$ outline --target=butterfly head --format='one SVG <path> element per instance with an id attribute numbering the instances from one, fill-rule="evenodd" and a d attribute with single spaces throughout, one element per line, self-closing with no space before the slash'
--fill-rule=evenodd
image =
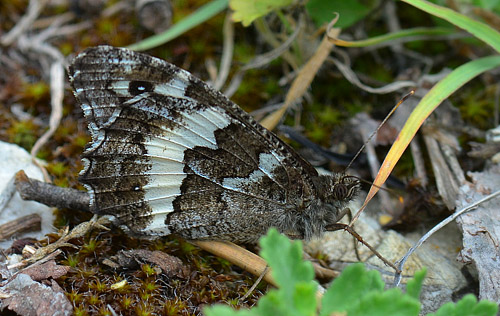
<path id="1" fill-rule="evenodd" d="M 341 174 L 336 174 L 331 176 L 327 175 L 319 176 L 317 182 L 317 192 L 319 197 L 324 203 L 339 207 L 342 206 L 353 199 L 359 191 L 360 187 L 360 182 L 357 177 Z"/>
<path id="2" fill-rule="evenodd" d="M 360 189 L 359 180 L 355 177 L 342 174 L 334 174 L 332 175 L 323 175 L 313 178 L 315 189 L 315 193 L 313 198 L 308 200 L 297 216 L 289 221 L 289 229 L 284 231 L 292 231 L 291 236 L 296 236 L 307 240 L 314 236 L 319 236 L 326 231 L 328 226 L 337 223 L 345 215 L 350 201 L 356 196 Z"/>
<path id="3" fill-rule="evenodd" d="M 360 182 L 356 176 L 342 175 L 335 180 L 337 181 L 333 183 L 331 189 L 331 199 L 342 201 L 343 200 L 351 200 L 359 191 Z"/>

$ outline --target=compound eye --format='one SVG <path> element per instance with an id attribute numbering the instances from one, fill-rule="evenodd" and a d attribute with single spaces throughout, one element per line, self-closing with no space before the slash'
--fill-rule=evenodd
<path id="1" fill-rule="evenodd" d="M 341 183 L 337 184 L 336 184 L 333 189 L 333 195 L 336 200 L 342 200 L 346 198 L 349 193 L 349 190 L 345 184 Z"/>

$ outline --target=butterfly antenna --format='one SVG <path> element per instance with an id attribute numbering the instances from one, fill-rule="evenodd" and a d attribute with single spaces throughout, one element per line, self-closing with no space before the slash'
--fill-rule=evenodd
<path id="1" fill-rule="evenodd" d="M 353 162 L 354 162 L 364 149 L 366 147 L 367 143 L 371 141 L 371 140 L 391 116 L 399 106 L 411 96 L 415 93 L 415 90 L 411 90 L 407 95 L 403 96 L 403 98 L 396 104 L 385 118 L 379 125 L 376 130 L 372 132 L 372 133 L 368 138 L 366 142 L 363 145 L 358 151 L 354 157 L 350 162 L 346 168 L 345 167 L 344 173 L 350 168 Z"/>

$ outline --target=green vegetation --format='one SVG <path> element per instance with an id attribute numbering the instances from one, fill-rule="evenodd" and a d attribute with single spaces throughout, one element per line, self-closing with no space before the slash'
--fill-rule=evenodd
<path id="1" fill-rule="evenodd" d="M 248 310 L 234 310 L 227 306 L 219 305 L 210 307 L 205 309 L 206 316 L 248 316 L 252 315 L 267 316 L 278 316 L 282 315 L 301 316 L 321 315 L 319 316 L 338 315 L 360 316 L 365 315 L 388 315 L 415 316 L 419 315 L 420 307 L 419 297 L 425 274 L 425 269 L 416 273 L 414 279 L 408 281 L 405 294 L 398 287 L 384 290 L 385 286 L 378 271 L 367 271 L 362 263 L 353 264 L 344 269 L 341 275 L 333 281 L 331 285 L 324 294 L 319 305 L 317 298 L 317 283 L 313 280 L 314 271 L 311 263 L 302 259 L 302 248 L 300 240 L 292 242 L 272 228 L 267 235 L 261 239 L 261 255 L 268 263 L 274 278 L 279 285 L 279 289 L 269 290 L 258 302 L 256 306 Z M 448 303 L 442 306 L 434 315 L 494 316 L 498 311 L 498 307 L 495 303 L 487 301 L 478 302 L 473 295 L 468 295 L 456 303 Z"/>

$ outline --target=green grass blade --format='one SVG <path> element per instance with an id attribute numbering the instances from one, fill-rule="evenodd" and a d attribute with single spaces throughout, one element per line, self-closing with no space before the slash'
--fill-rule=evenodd
<path id="1" fill-rule="evenodd" d="M 478 75 L 482 73 L 500 66 L 500 56 L 489 56 L 469 62 L 457 68 L 433 87 L 423 98 L 411 114 L 390 150 L 380 168 L 380 170 L 371 188 L 360 211 L 356 214 L 355 219 L 360 212 L 368 202 L 375 194 L 390 174 L 395 165 L 426 118 L 447 98 L 466 83 Z"/>
<path id="2" fill-rule="evenodd" d="M 422 27 L 418 28 L 415 28 L 403 30 L 382 35 L 362 40 L 354 41 L 346 41 L 338 39 L 334 39 L 334 44 L 338 46 L 349 47 L 364 47 L 376 45 L 380 45 L 386 43 L 391 44 L 394 40 L 402 38 L 404 42 L 419 40 L 424 36 L 429 37 L 434 37 L 456 34 L 457 30 L 450 28 L 441 28 L 443 27 L 433 28 Z"/>
<path id="3" fill-rule="evenodd" d="M 422 0 L 400 0 L 430 14 L 443 19 L 472 34 L 492 47 L 498 52 L 500 52 L 500 33 L 486 24 L 474 20 L 464 15 L 447 8 Z"/>
<path id="4" fill-rule="evenodd" d="M 189 30 L 201 24 L 224 10 L 228 7 L 228 0 L 215 0 L 201 7 L 196 11 L 187 17 L 177 23 L 164 32 L 150 37 L 144 40 L 129 46 L 127 48 L 138 51 L 142 51 L 156 47 L 164 44 Z"/>

